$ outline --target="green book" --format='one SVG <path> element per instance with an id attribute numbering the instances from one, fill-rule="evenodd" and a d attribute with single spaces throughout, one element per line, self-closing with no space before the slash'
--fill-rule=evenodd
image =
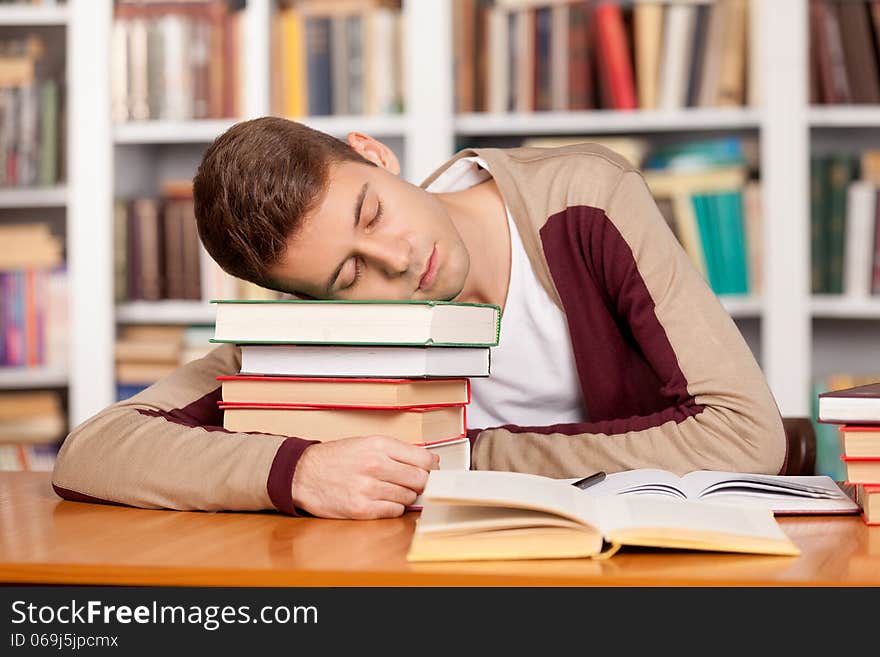
<path id="1" fill-rule="evenodd" d="M 840 439 L 839 426 L 835 424 L 824 423 L 818 421 L 819 394 L 828 391 L 828 381 L 824 379 L 815 379 L 811 386 L 811 416 L 816 438 L 816 448 L 815 475 L 826 475 L 837 481 L 846 481 L 846 470 L 844 462 L 840 458 L 842 453 Z"/>
<path id="2" fill-rule="evenodd" d="M 829 192 L 827 249 L 828 275 L 827 292 L 834 294 L 843 294 L 844 253 L 848 190 L 849 184 L 857 176 L 857 163 L 852 156 L 840 155 L 832 158 L 829 165 L 828 178 Z"/>
<path id="3" fill-rule="evenodd" d="M 726 286 L 726 292 L 730 294 L 748 294 L 748 281 L 747 256 L 746 250 L 741 197 L 741 191 L 732 191 L 723 193 L 717 195 L 717 202 L 719 210 L 719 229 L 725 262 Z"/>
<path id="4" fill-rule="evenodd" d="M 713 219 L 713 215 L 711 194 L 696 194 L 692 197 L 700 239 L 703 249 L 708 281 L 710 286 L 716 295 L 724 293 L 723 264 L 720 259 L 717 237 Z"/>
<path id="5" fill-rule="evenodd" d="M 478 347 L 497 346 L 500 336 L 501 309 L 498 305 L 438 301 L 246 300 L 213 300 L 216 307 L 216 321 L 213 342 L 247 344 L 322 344 L 420 346 L 463 346 Z"/>
<path id="6" fill-rule="evenodd" d="M 811 290 L 813 294 L 820 294 L 826 292 L 825 257 L 825 247 L 826 243 L 825 228 L 827 189 L 827 162 L 825 158 L 813 157 L 810 162 L 810 223 L 811 265 Z"/>
<path id="7" fill-rule="evenodd" d="M 40 137 L 39 184 L 45 186 L 54 185 L 58 179 L 58 90 L 57 83 L 51 79 L 47 79 L 42 84 L 40 91 Z"/>

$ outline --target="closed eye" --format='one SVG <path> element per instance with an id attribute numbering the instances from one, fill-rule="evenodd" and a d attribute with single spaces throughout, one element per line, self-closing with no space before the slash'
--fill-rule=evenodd
<path id="1" fill-rule="evenodd" d="M 366 228 L 368 230 L 374 227 L 376 223 L 382 219 L 383 215 L 383 205 L 380 199 L 377 202 L 377 210 L 374 216 L 367 225 Z"/>
<path id="2" fill-rule="evenodd" d="M 341 290 L 347 290 L 353 288 L 357 283 L 361 275 L 363 267 L 362 261 L 360 257 L 355 257 L 355 273 L 353 278 L 351 282 L 340 289 Z"/>

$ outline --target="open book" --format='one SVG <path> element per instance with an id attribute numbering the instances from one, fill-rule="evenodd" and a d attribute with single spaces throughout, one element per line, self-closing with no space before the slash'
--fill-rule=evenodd
<path id="1" fill-rule="evenodd" d="M 660 496 L 675 499 L 689 499 L 767 508 L 778 514 L 835 514 L 858 513 L 859 506 L 828 476 L 795 476 L 765 475 L 716 471 L 694 471 L 680 477 L 668 471 L 653 469 L 638 469 L 606 475 L 606 479 L 584 490 L 592 496 L 617 495 L 635 496 L 640 495 Z M 569 483 L 575 480 L 560 480 Z"/>
<path id="2" fill-rule="evenodd" d="M 430 473 L 422 498 L 423 510 L 416 527 L 407 557 L 409 561 L 598 557 L 623 545 L 784 555 L 797 555 L 800 551 L 783 532 L 770 511 L 759 508 L 744 508 L 693 501 L 660 499 L 652 497 L 591 496 L 561 480 L 535 475 L 508 472 L 435 470 Z M 605 544 L 612 547 L 603 553 Z"/>

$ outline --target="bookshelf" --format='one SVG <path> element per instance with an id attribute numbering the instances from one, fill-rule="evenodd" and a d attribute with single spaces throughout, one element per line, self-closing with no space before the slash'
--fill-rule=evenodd
<path id="1" fill-rule="evenodd" d="M 763 76 L 760 107 L 639 111 L 542 112 L 531 114 L 459 114 L 453 112 L 452 13 L 448 0 L 404 0 L 405 44 L 405 114 L 392 116 L 298 118 L 317 129 L 340 136 L 354 129 L 388 141 L 402 159 L 405 178 L 417 183 L 454 152 L 457 138 L 490 136 L 654 134 L 687 137 L 713 132 L 758 134 L 764 199 L 764 290 L 761 298 L 737 297 L 721 299 L 758 355 L 783 415 L 810 415 L 810 377 L 833 362 L 864 361 L 863 341 L 845 339 L 856 324 L 867 337 L 880 319 L 880 300 L 812 297 L 809 291 L 809 158 L 812 140 L 845 131 L 880 128 L 880 107 L 810 107 L 807 97 L 808 53 L 807 7 L 805 0 L 779 0 L 750 3 L 760 13 L 753 22 Z M 68 204 L 72 296 L 71 421 L 81 421 L 113 401 L 113 338 L 117 325 L 145 323 L 202 324 L 213 320 L 212 306 L 203 302 L 140 302 L 114 306 L 112 284 L 112 202 L 116 193 L 145 171 L 182 170 L 192 166 L 208 143 L 233 123 L 234 119 L 175 122 L 160 121 L 114 124 L 110 120 L 110 68 L 94 62 L 109 62 L 112 0 L 71 0 L 63 15 L 70 29 L 71 133 L 70 169 L 72 176 L 67 188 L 53 192 Z M 272 0 L 247 0 L 244 21 L 245 118 L 269 114 L 270 79 L 269 26 L 276 3 Z M 0 194 L 0 204 L 25 202 Z M 0 24 L 12 16 L 0 11 Z"/>
<path id="2" fill-rule="evenodd" d="M 68 7 L 63 4 L 53 5 L 5 5 L 0 8 L 0 26 L 24 27 L 37 26 L 64 26 L 68 20 Z"/>

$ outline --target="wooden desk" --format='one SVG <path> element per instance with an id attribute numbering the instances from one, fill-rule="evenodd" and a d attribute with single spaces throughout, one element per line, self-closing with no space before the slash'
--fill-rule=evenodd
<path id="1" fill-rule="evenodd" d="M 780 518 L 782 527 L 803 552 L 800 557 L 782 557 L 625 549 L 605 562 L 587 559 L 409 564 L 405 559 L 417 514 L 381 521 L 343 521 L 290 518 L 276 513 L 217 513 L 156 511 L 62 501 L 53 493 L 47 473 L 0 473 L 0 582 L 44 584 L 290 586 L 572 585 L 659 586 L 688 585 L 880 585 L 880 527 L 868 527 L 856 516 Z"/>

